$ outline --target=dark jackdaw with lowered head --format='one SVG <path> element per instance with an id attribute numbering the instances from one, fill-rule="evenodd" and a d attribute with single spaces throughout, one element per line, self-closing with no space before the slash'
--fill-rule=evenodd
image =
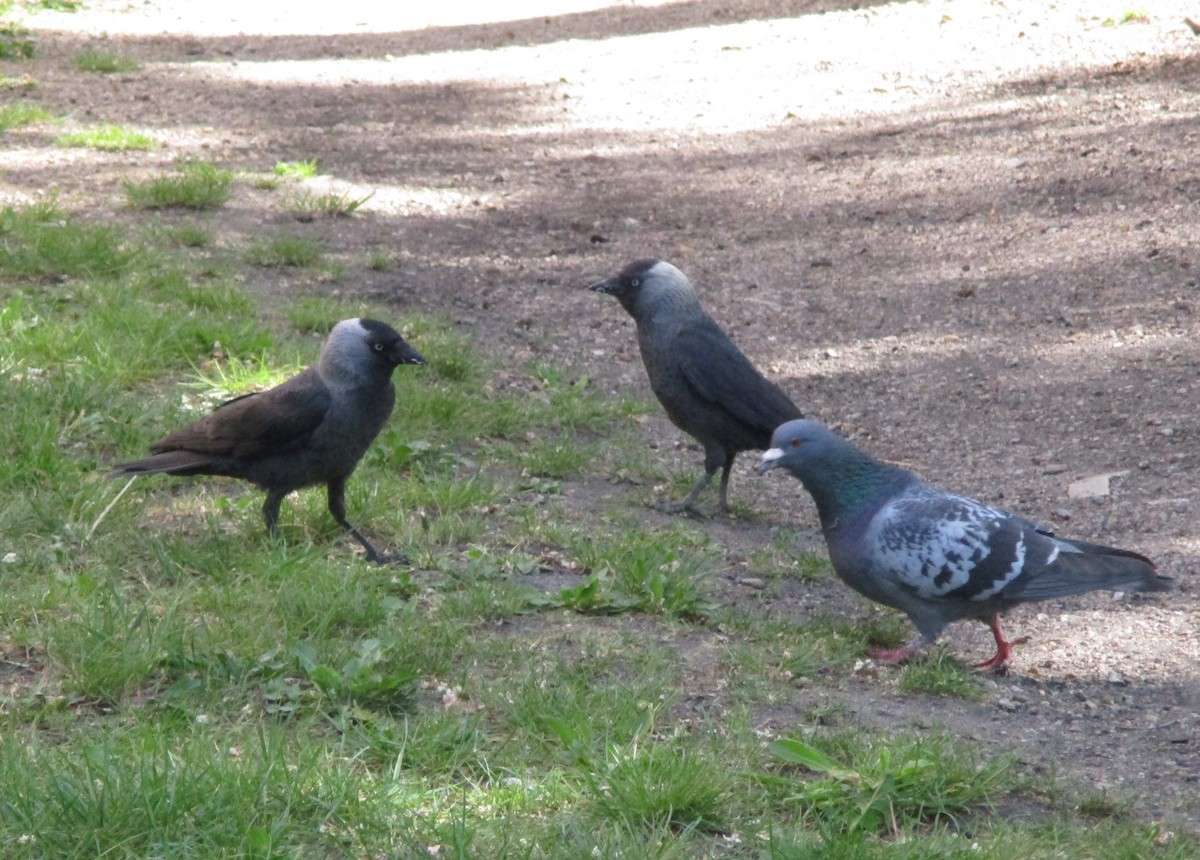
<path id="1" fill-rule="evenodd" d="M 372 319 L 348 319 L 338 322 L 323 345 L 318 362 L 269 391 L 248 394 L 225 402 L 204 418 L 174 432 L 149 447 L 153 456 L 116 465 L 110 477 L 156 473 L 223 476 L 245 479 L 268 491 L 262 510 L 269 533 L 275 534 L 282 498 L 296 489 L 326 483 L 328 507 L 335 521 L 364 547 L 368 561 L 380 563 L 392 560 L 379 552 L 346 519 L 344 494 L 346 481 L 392 412 L 396 398 L 391 373 L 399 364 L 426 364 L 426 360 L 390 326 Z"/>
<path id="2" fill-rule="evenodd" d="M 641 355 L 653 390 L 673 424 L 701 443 L 705 452 L 705 473 L 681 502 L 662 507 L 668 511 L 696 510 L 693 504 L 718 468 L 722 469 L 718 512 L 726 513 L 729 476 L 736 455 L 742 451 L 767 449 L 775 427 L 802 416 L 799 410 L 781 390 L 762 376 L 700 305 L 690 281 L 678 268 L 664 261 L 652 259 L 633 262 L 614 277 L 591 286 L 590 290 L 614 296 L 635 321 Z"/>

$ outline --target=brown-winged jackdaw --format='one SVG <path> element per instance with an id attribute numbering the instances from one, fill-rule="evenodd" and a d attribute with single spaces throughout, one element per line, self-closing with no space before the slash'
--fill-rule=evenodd
<path id="1" fill-rule="evenodd" d="M 763 377 L 700 305 L 689 279 L 676 267 L 659 259 L 635 260 L 614 277 L 591 286 L 590 290 L 614 296 L 635 321 L 641 355 L 652 389 L 672 422 L 703 445 L 705 473 L 682 501 L 662 507 L 669 511 L 695 510 L 694 503 L 717 469 L 722 469 L 718 512 L 726 513 L 729 476 L 736 455 L 742 451 L 767 449 L 775 427 L 802 416 L 798 409 L 780 389 Z"/>
<path id="2" fill-rule="evenodd" d="M 282 498 L 296 489 L 326 483 L 328 507 L 335 521 L 364 547 L 367 559 L 375 563 L 389 562 L 346 518 L 344 494 L 346 481 L 392 412 L 396 395 L 390 378 L 395 367 L 402 364 L 426 364 L 426 360 L 389 325 L 372 319 L 348 319 L 337 323 L 324 344 L 317 363 L 269 391 L 248 394 L 225 402 L 204 418 L 174 432 L 149 447 L 153 456 L 116 465 L 111 477 L 155 473 L 224 476 L 245 479 L 268 491 L 262 510 L 269 533 L 275 534 Z"/>

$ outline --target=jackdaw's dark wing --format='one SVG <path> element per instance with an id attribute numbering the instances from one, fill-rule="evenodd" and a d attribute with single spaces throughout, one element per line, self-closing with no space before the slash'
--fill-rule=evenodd
<path id="1" fill-rule="evenodd" d="M 149 447 L 154 454 L 180 450 L 207 454 L 251 459 L 267 453 L 276 455 L 303 445 L 324 419 L 331 402 L 330 394 L 314 367 L 267 391 L 245 395 L 226 402 L 202 419 L 170 434 Z"/>
<path id="2" fill-rule="evenodd" d="M 679 366 L 684 376 L 700 397 L 725 409 L 743 424 L 764 430 L 768 435 L 782 423 L 801 417 L 800 411 L 780 389 L 763 377 L 719 326 L 709 318 L 700 323 L 689 327 L 680 333 L 677 340 Z"/>

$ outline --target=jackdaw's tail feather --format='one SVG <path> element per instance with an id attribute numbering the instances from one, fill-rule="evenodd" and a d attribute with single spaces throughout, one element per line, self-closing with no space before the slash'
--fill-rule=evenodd
<path id="1" fill-rule="evenodd" d="M 178 450 L 160 453 L 143 459 L 116 464 L 108 477 L 113 478 L 120 476 L 159 473 L 165 473 L 175 475 L 186 475 L 202 473 L 212 466 L 212 455 L 195 452 Z"/>

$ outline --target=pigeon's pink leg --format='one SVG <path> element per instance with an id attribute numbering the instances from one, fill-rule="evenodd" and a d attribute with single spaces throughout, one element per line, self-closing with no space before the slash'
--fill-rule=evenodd
<path id="1" fill-rule="evenodd" d="M 986 661 L 976 664 L 976 668 L 989 670 L 996 673 L 1003 673 L 1007 668 L 1008 661 L 1012 653 L 1012 646 L 1022 644 L 1029 641 L 1029 636 L 1024 636 L 1011 641 L 1005 639 L 1000 627 L 1000 618 L 998 613 L 992 615 L 988 623 L 995 639 L 997 650 L 995 655 Z"/>
<path id="2" fill-rule="evenodd" d="M 900 649 L 886 650 L 873 650 L 868 653 L 874 660 L 881 664 L 892 665 L 905 661 L 929 644 L 923 637 L 918 637 Z"/>

